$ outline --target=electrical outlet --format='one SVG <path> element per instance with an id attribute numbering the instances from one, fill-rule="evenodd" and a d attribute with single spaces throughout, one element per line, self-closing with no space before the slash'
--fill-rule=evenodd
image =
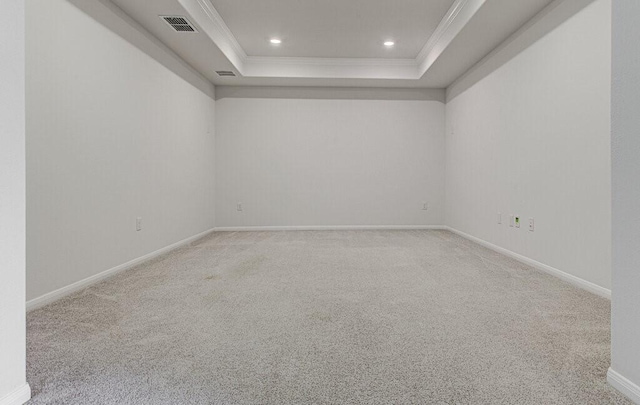
<path id="1" fill-rule="evenodd" d="M 141 231 L 142 229 L 142 217 L 137 217 L 136 220 L 136 231 Z"/>
<path id="2" fill-rule="evenodd" d="M 498 224 L 502 224 L 502 215 L 501 213 L 497 213 L 497 222 Z"/>
<path id="3" fill-rule="evenodd" d="M 238 203 L 237 204 L 237 211 L 243 211 L 242 203 L 240 202 Z"/>
<path id="4" fill-rule="evenodd" d="M 515 227 L 520 229 L 521 225 L 520 217 L 516 216 L 515 219 Z"/>
<path id="5" fill-rule="evenodd" d="M 534 218 L 529 218 L 529 231 L 534 232 L 535 230 L 535 225 Z"/>
<path id="6" fill-rule="evenodd" d="M 510 227 L 514 227 L 515 225 L 515 217 L 514 215 L 510 215 L 509 218 L 509 225 Z"/>
<path id="7" fill-rule="evenodd" d="M 429 205 L 428 202 L 423 202 L 422 209 L 423 210 L 427 210 L 429 209 Z"/>

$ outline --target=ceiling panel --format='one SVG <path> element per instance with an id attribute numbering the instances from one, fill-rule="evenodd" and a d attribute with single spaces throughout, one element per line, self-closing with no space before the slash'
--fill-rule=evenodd
<path id="1" fill-rule="evenodd" d="M 210 0 L 246 53 L 251 56 L 318 57 L 326 58 L 415 58 L 455 0 L 252 0 Z M 278 46 L 271 45 L 269 39 L 273 37 L 281 38 L 283 42 Z M 382 43 L 389 39 L 397 43 L 391 48 L 386 48 Z"/>

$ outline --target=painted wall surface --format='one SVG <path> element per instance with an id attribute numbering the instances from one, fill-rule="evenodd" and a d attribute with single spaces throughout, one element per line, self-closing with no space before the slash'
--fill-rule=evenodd
<path id="1" fill-rule="evenodd" d="M 635 385 L 635 400 L 640 403 L 640 192 L 640 48 L 640 3 L 636 0 L 615 0 L 613 8 L 613 77 L 612 110 L 612 167 L 613 189 L 613 269 L 612 320 L 612 369 Z"/>
<path id="2" fill-rule="evenodd" d="M 522 255 L 605 288 L 611 289 L 611 205 L 610 154 L 611 0 L 597 0 L 447 103 L 446 165 L 447 189 L 447 225 L 488 242 Z M 519 215 L 522 219 L 521 229 L 509 227 L 509 214 Z M 535 218 L 535 232 L 528 231 L 528 218 Z M 502 213 L 502 225 L 498 224 L 497 213 Z"/>
<path id="3" fill-rule="evenodd" d="M 444 218 L 444 103 L 435 101 L 291 99 L 227 98 L 216 101 L 216 227 L 269 226 L 404 225 L 442 225 Z M 429 202 L 429 210 L 423 210 L 423 202 Z M 237 203 L 242 203 L 242 211 L 237 210 Z"/>
<path id="4" fill-rule="evenodd" d="M 0 60 L 0 232 L 0 401 L 25 386 L 25 206 L 25 75 L 24 4 L 22 0 L 8 0 L 2 2 L 0 7 L 5 14 L 12 16 L 5 23 L 0 25 L 0 47 L 4 56 Z"/>
<path id="5" fill-rule="evenodd" d="M 2 54 L 0 61 L 0 403 L 21 403 L 29 398 L 29 387 L 26 383 L 25 309 L 25 155 L 25 73 L 24 2 L 20 0 L 2 1 L 1 10 L 12 17 L 0 26 L 0 47 Z"/>
<path id="6" fill-rule="evenodd" d="M 27 289 L 27 299 L 32 299 L 114 267 L 214 227 L 214 101 L 141 51 L 92 19 L 65 0 L 27 2 Z M 142 217 L 143 231 L 136 232 L 136 217 Z"/>

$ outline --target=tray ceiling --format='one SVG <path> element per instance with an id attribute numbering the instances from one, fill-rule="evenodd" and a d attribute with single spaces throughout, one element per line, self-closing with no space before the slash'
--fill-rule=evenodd
<path id="1" fill-rule="evenodd" d="M 273 56 L 327 58 L 411 58 L 415 59 L 455 0 L 407 0 L 399 1 L 377 0 L 260 0 L 210 0 L 245 52 L 252 56 Z M 268 41 L 272 36 L 283 40 L 282 45 L 274 46 Z M 385 40 L 394 40 L 395 46 L 388 48 L 382 45 Z"/>
<path id="2" fill-rule="evenodd" d="M 539 12 L 560 3 L 564 0 L 412 0 L 393 1 L 385 0 L 177 0 L 110 0 L 214 84 L 245 85 L 354 86 L 371 87 L 446 87 Z M 197 27 L 198 33 L 177 33 L 161 19 L 159 15 L 183 15 Z M 215 71 L 233 71 L 237 77 L 219 77 Z M 268 41 L 273 38 L 282 39 L 282 44 L 275 46 Z M 396 44 L 390 48 L 383 45 L 386 40 L 393 40 Z"/>

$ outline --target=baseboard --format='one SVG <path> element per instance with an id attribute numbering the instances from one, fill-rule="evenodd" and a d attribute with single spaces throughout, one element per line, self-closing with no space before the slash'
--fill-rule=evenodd
<path id="1" fill-rule="evenodd" d="M 629 380 L 611 368 L 609 368 L 607 374 L 607 380 L 609 384 L 622 393 L 632 401 L 636 404 L 640 404 L 640 387 Z"/>
<path id="2" fill-rule="evenodd" d="M 128 269 L 178 248 L 186 245 L 213 232 L 214 228 L 206 231 L 180 241 L 150 253 L 120 265 L 74 283 L 31 300 L 27 301 L 26 306 L 27 312 L 44 306 L 60 299 L 66 296 Z"/>
<path id="3" fill-rule="evenodd" d="M 0 405 L 22 405 L 31 399 L 31 392 L 29 384 L 25 383 L 23 385 L 7 395 L 1 398 L 0 399 Z"/>
<path id="4" fill-rule="evenodd" d="M 447 227 L 448 230 L 469 240 L 509 257 L 542 271 L 552 275 L 572 284 L 587 291 L 611 300 L 611 290 L 605 288 L 593 283 L 567 273 L 555 268 L 536 261 L 527 257 L 490 243 L 481 239 L 465 233 L 451 227 Z"/>
<path id="5" fill-rule="evenodd" d="M 419 225 L 415 226 L 411 225 L 357 225 L 337 226 L 333 225 L 331 226 L 260 226 L 238 227 L 218 227 L 214 228 L 214 231 L 219 232 L 231 232 L 254 231 L 324 231 L 347 230 L 444 230 L 448 228 L 440 225 Z"/>

